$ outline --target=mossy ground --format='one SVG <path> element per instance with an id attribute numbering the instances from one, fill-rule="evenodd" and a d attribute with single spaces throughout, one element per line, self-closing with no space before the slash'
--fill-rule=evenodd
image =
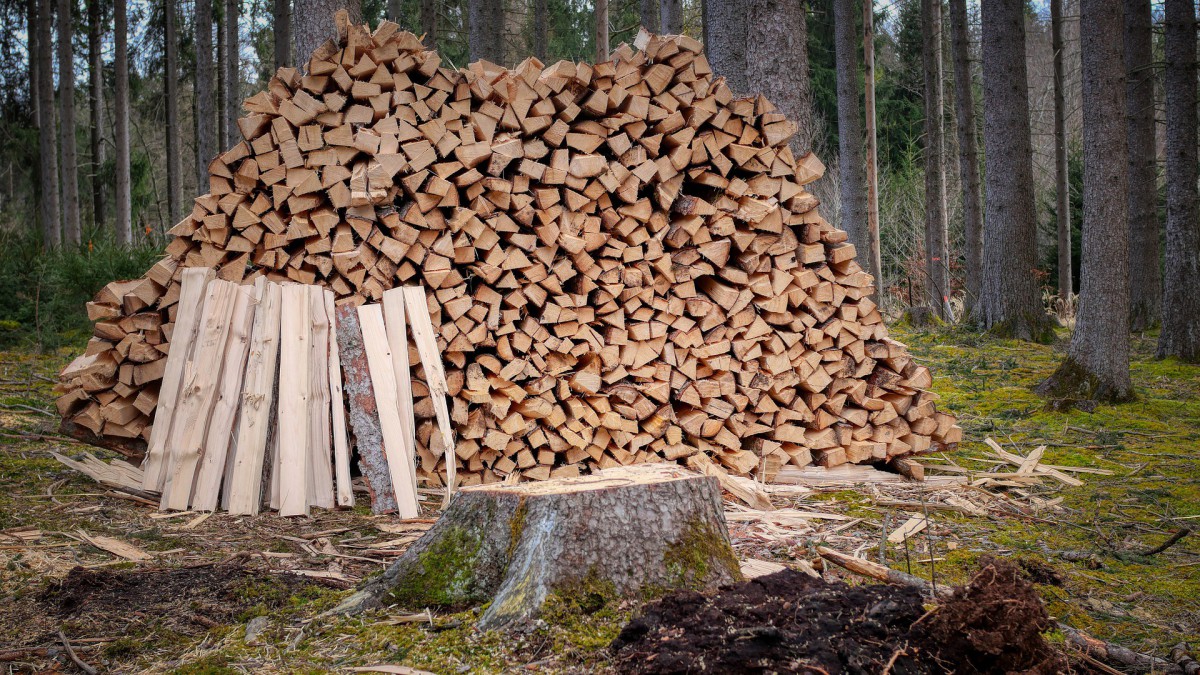
<path id="1" fill-rule="evenodd" d="M 1114 476 L 1079 474 L 1085 486 L 1058 490 L 1062 509 L 981 517 L 940 511 L 933 515 L 935 538 L 916 537 L 908 562 L 895 546 L 889 551 L 888 564 L 929 577 L 930 543 L 938 583 L 962 582 L 982 555 L 1017 556 L 1047 563 L 1064 578 L 1063 586 L 1037 586 L 1055 618 L 1131 648 L 1161 654 L 1180 640 L 1200 641 L 1200 536 L 1189 536 L 1159 556 L 1138 555 L 1186 525 L 1200 530 L 1200 367 L 1153 359 L 1154 336 L 1135 339 L 1133 373 L 1137 401 L 1120 405 L 1100 405 L 1092 412 L 1049 412 L 1031 389 L 1058 367 L 1066 344 L 1037 345 L 941 327 L 927 330 L 900 329 L 895 332 L 934 373 L 934 390 L 942 396 L 941 406 L 958 414 L 967 439 L 953 459 L 964 466 L 985 470 L 988 465 L 965 458 L 982 456 L 986 435 L 1023 452 L 1045 443 L 1047 463 L 1110 469 Z M 310 520 L 287 520 L 268 515 L 242 520 L 218 514 L 189 530 L 184 527 L 191 518 L 152 519 L 153 508 L 103 494 L 107 491 L 53 462 L 46 451 L 77 453 L 81 447 L 54 439 L 57 416 L 31 412 L 22 405 L 53 412 L 52 378 L 70 354 L 0 353 L 0 529 L 34 525 L 45 532 L 37 548 L 0 545 L 0 651 L 28 643 L 21 606 L 29 607 L 50 582 L 75 564 L 139 567 L 55 533 L 85 532 L 122 538 L 150 551 L 176 551 L 148 563 L 157 566 L 184 566 L 246 554 L 259 565 L 316 570 L 338 569 L 355 579 L 379 571 L 378 564 L 313 554 L 288 536 L 311 542 L 325 537 L 343 553 L 353 554 L 355 538 L 395 538 L 376 527 L 391 519 L 371 517 L 363 507 L 349 513 L 317 513 Z M 234 624 L 182 633 L 149 616 L 126 635 L 93 635 L 68 620 L 62 627 L 74 638 L 110 638 L 79 653 L 83 659 L 117 672 L 328 672 L 352 665 L 394 662 L 438 672 L 605 670 L 610 667 L 603 648 L 637 608 L 627 603 L 550 600 L 545 627 L 517 636 L 474 631 L 475 611 L 433 616 L 433 622 L 392 622 L 387 611 L 347 619 L 321 616 L 349 592 L 317 587 L 290 594 L 281 609 L 266 610 L 271 588 L 247 588 L 246 606 Z M 862 490 L 815 493 L 804 500 L 865 519 L 857 528 L 865 540 L 879 535 L 866 527 L 888 516 L 894 524 L 909 513 L 880 507 Z M 269 620 L 257 646 L 244 643 L 245 623 L 262 614 Z M 1066 561 L 1060 552 L 1086 553 L 1092 560 Z"/>

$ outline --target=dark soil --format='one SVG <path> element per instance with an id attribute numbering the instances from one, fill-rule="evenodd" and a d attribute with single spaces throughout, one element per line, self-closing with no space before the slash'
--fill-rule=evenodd
<path id="1" fill-rule="evenodd" d="M 617 666 L 622 672 L 645 673 L 891 673 L 896 675 L 946 673 L 1025 673 L 1036 675 L 1072 672 L 1070 665 L 1040 635 L 1052 624 L 1035 592 L 1016 567 L 1003 561 L 988 563 L 969 584 L 935 610 L 927 611 L 917 589 L 893 586 L 852 586 L 839 582 L 827 582 L 790 570 L 729 586 L 712 595 L 679 591 L 645 607 L 642 615 L 629 623 L 612 645 Z"/>

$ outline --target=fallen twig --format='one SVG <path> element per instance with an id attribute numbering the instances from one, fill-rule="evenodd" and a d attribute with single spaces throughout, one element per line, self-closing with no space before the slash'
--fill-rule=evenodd
<path id="1" fill-rule="evenodd" d="M 1191 529 L 1185 527 L 1177 531 L 1173 535 L 1160 545 L 1150 549 L 1140 552 L 1139 555 L 1146 556 L 1152 556 L 1162 552 L 1169 548 L 1187 536 L 1192 533 Z"/>
<path id="2" fill-rule="evenodd" d="M 80 659 L 76 653 L 62 630 L 58 630 L 58 636 L 65 649 L 68 656 L 79 668 L 89 675 L 97 675 L 98 671 L 96 669 Z"/>

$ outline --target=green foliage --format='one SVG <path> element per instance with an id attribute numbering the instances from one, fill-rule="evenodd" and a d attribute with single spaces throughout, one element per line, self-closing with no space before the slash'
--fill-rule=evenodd
<path id="1" fill-rule="evenodd" d="M 1068 144 L 1068 182 L 1071 229 L 1072 261 L 1072 282 L 1074 289 L 1078 292 L 1080 280 L 1082 232 L 1082 213 L 1083 171 L 1082 150 L 1079 141 Z M 1043 248 L 1040 267 L 1048 272 L 1049 278 L 1045 281 L 1058 292 L 1058 245 L 1057 232 L 1059 217 L 1055 192 L 1051 190 L 1043 198 L 1043 205 L 1050 217 L 1040 225 L 1041 234 L 1039 238 L 1047 242 L 1047 246 Z"/>

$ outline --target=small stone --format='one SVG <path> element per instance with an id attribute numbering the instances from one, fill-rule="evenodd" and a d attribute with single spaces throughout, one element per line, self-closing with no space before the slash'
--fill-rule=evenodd
<path id="1" fill-rule="evenodd" d="M 246 625 L 244 641 L 247 645 L 255 646 L 260 644 L 259 638 L 267 626 L 268 620 L 266 616 L 259 616 L 250 620 Z"/>

